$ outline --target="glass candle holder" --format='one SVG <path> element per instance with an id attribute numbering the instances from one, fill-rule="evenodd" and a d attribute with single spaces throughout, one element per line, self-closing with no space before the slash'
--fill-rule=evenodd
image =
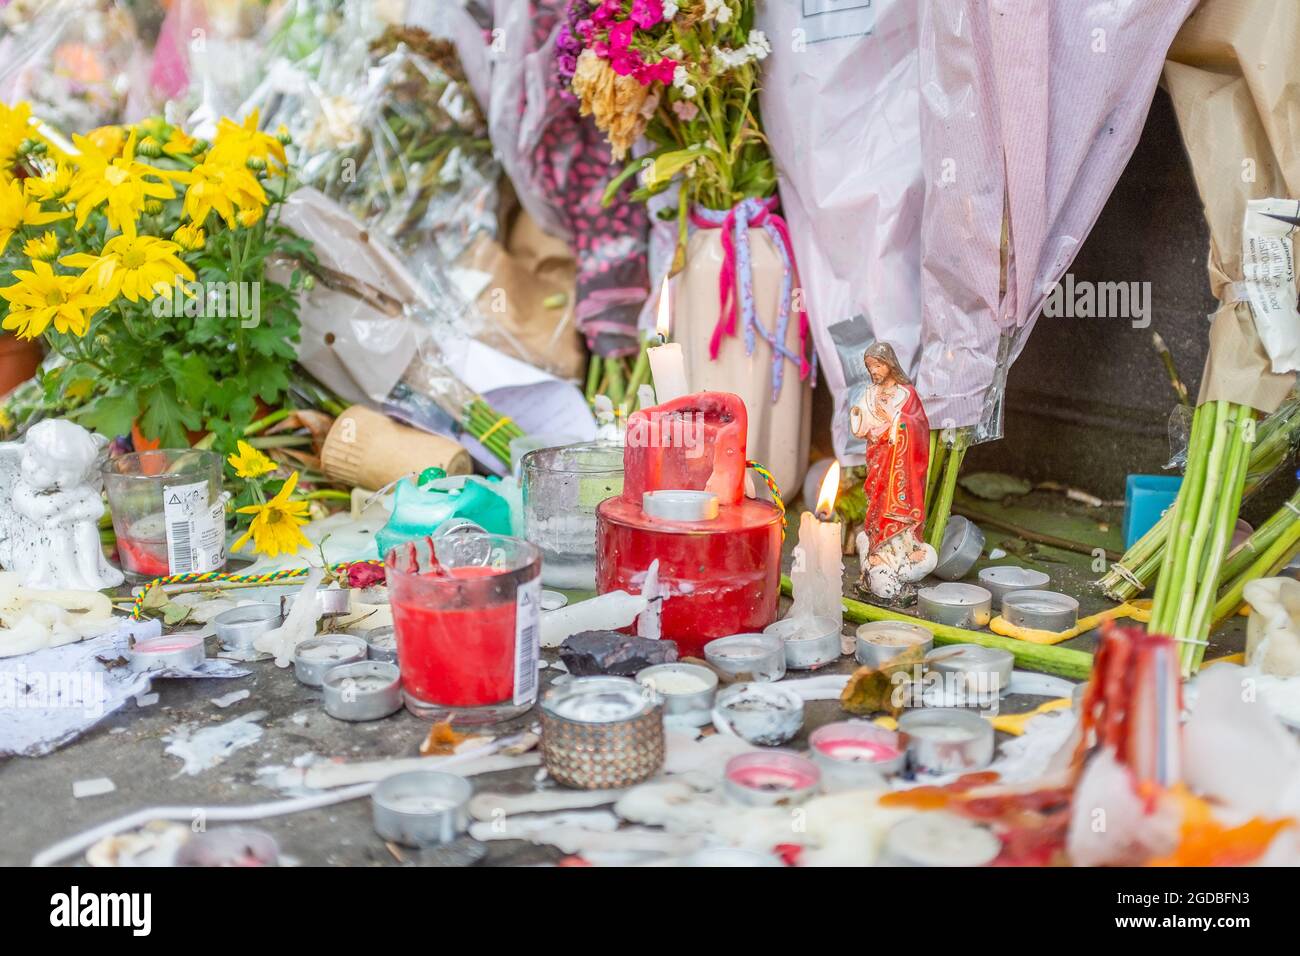
<path id="1" fill-rule="evenodd" d="M 385 560 L 406 708 L 419 717 L 434 720 L 454 720 L 459 724 L 489 723 L 514 717 L 530 709 L 537 696 L 542 557 L 534 544 L 514 537 L 471 533 L 461 533 L 399 544 L 389 551 Z"/>
<path id="2" fill-rule="evenodd" d="M 129 582 L 138 583 L 171 574 L 219 571 L 226 565 L 224 505 L 221 456 L 213 451 L 194 449 L 161 449 L 128 454 L 109 460 L 101 467 L 122 568 Z"/>
<path id="3" fill-rule="evenodd" d="M 543 581 L 548 587 L 577 590 L 595 590 L 596 508 L 604 499 L 621 493 L 623 486 L 623 448 L 615 443 L 593 442 L 538 449 L 525 455 L 521 463 L 525 526 L 528 539 L 538 545 L 543 555 Z"/>

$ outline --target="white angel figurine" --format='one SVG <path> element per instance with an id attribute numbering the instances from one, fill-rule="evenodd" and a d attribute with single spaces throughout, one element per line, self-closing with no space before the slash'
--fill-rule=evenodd
<path id="1" fill-rule="evenodd" d="M 57 419 L 39 422 L 18 442 L 0 444 L 0 566 L 17 573 L 24 587 L 45 590 L 101 590 L 122 584 L 123 574 L 105 559 L 97 525 L 104 512 L 99 466 L 106 441 L 72 422 Z"/>

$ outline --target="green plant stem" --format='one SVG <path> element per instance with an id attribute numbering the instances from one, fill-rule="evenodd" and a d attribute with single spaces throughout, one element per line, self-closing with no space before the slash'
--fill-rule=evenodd
<path id="1" fill-rule="evenodd" d="M 648 383 L 649 375 L 648 341 L 643 340 L 628 379 L 626 394 L 630 402 L 635 406 L 638 402 L 638 393 L 640 386 Z"/>
<path id="2" fill-rule="evenodd" d="M 596 393 L 601 377 L 602 357 L 597 354 L 593 354 L 590 358 L 585 390 L 585 397 L 589 403 L 595 398 Z"/>
<path id="3" fill-rule="evenodd" d="M 919 625 L 932 633 L 936 644 L 972 643 L 987 647 L 1006 650 L 1012 653 L 1018 666 L 1078 680 L 1086 679 L 1091 674 L 1093 655 L 1086 652 L 1052 645 L 1042 645 L 981 631 L 974 631 L 939 624 L 844 597 L 842 601 L 846 619 L 854 623 L 863 623 L 871 621 L 895 621 Z M 792 593 L 792 585 L 788 576 L 781 576 L 782 592 L 788 596 Z"/>
<path id="4" fill-rule="evenodd" d="M 931 455 L 928 463 L 925 502 L 927 515 L 933 505 L 936 488 L 939 480 L 943 473 L 944 464 L 948 449 L 939 432 L 932 430 L 930 435 Z"/>
<path id="5" fill-rule="evenodd" d="M 351 501 L 351 493 L 337 489 L 319 489 L 307 493 L 301 497 L 305 500 L 328 500 Z"/>
<path id="6" fill-rule="evenodd" d="M 1228 585 L 1220 593 L 1213 610 L 1214 627 L 1221 624 L 1233 616 L 1242 603 L 1244 586 L 1251 581 L 1264 577 L 1274 576 L 1300 552 L 1300 521 L 1293 521 L 1277 539 Z"/>
<path id="7" fill-rule="evenodd" d="M 967 430 L 958 430 L 946 458 L 942 480 L 938 487 L 938 495 L 933 509 L 926 514 L 927 529 L 926 542 L 937 550 L 941 547 L 949 516 L 961 465 L 969 439 Z"/>
<path id="8" fill-rule="evenodd" d="M 621 359 L 608 359 L 605 363 L 608 374 L 608 380 L 605 392 L 616 408 L 624 402 L 626 394 L 625 385 L 625 371 L 624 364 Z"/>
<path id="9" fill-rule="evenodd" d="M 1163 632 L 1175 637 L 1195 637 L 1191 625 L 1195 596 L 1209 536 L 1214 528 L 1218 502 L 1221 492 L 1232 435 L 1229 431 L 1230 403 L 1224 400 L 1213 402 L 1214 424 L 1209 456 L 1205 464 L 1203 481 L 1193 500 L 1196 507 L 1190 529 L 1191 536 L 1184 555 L 1175 605 L 1171 609 L 1173 613 L 1173 622 L 1171 630 Z"/>
<path id="10" fill-rule="evenodd" d="M 1199 640 L 1207 639 L 1210 631 L 1211 615 L 1217 592 L 1220 573 L 1236 522 L 1245 478 L 1248 445 L 1245 439 L 1245 429 L 1253 414 L 1249 406 L 1236 406 L 1225 441 L 1230 445 L 1222 490 L 1216 498 L 1206 498 L 1207 505 L 1213 505 L 1213 522 L 1208 543 L 1208 553 L 1197 577 L 1196 595 L 1188 630 L 1189 636 Z M 1184 659 L 1188 661 L 1187 673 L 1197 671 L 1204 656 L 1205 644 L 1184 644 Z"/>
<path id="11" fill-rule="evenodd" d="M 1300 487 L 1289 500 L 1263 523 L 1237 548 L 1228 555 L 1220 572 L 1220 586 L 1230 582 L 1245 570 L 1277 540 L 1293 522 L 1300 520 Z"/>
<path id="12" fill-rule="evenodd" d="M 1190 540 L 1200 501 L 1200 490 L 1204 480 L 1207 447 L 1212 422 L 1206 406 L 1201 406 L 1194 414 L 1189 446 L 1187 468 L 1180 491 L 1171 510 L 1173 516 L 1170 523 L 1170 547 L 1165 547 L 1148 627 L 1151 632 L 1169 634 L 1173 626 L 1178 596 L 1181 589 L 1181 575 L 1185 566 L 1187 544 Z"/>
<path id="13" fill-rule="evenodd" d="M 280 422 L 299 411 L 293 408 L 287 408 L 274 411 L 246 426 L 243 431 L 245 437 L 255 435 Z"/>

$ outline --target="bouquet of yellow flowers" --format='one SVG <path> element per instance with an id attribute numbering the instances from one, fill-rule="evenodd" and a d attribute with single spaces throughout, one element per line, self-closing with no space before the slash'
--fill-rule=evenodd
<path id="1" fill-rule="evenodd" d="M 135 431 L 148 442 L 184 447 L 195 434 L 209 431 L 216 447 L 232 450 L 262 403 L 273 407 L 286 393 L 299 332 L 296 293 L 302 279 L 296 270 L 288 285 L 270 281 L 265 270 L 272 255 L 310 261 L 310 245 L 278 224 L 278 207 L 294 184 L 285 151 L 286 137 L 259 131 L 256 112 L 241 123 L 222 118 L 211 142 L 195 138 L 157 116 L 128 127 L 102 127 L 67 141 L 34 118 L 26 105 L 0 106 L 0 325 L 23 338 L 42 337 L 61 360 L 41 374 L 48 402 L 76 408 L 71 417 L 111 437 Z"/>

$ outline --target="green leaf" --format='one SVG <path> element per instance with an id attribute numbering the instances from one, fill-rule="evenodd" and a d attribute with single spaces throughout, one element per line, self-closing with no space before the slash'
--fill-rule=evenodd
<path id="1" fill-rule="evenodd" d="M 661 154 L 655 159 L 648 176 L 647 187 L 652 188 L 668 181 L 690 163 L 699 158 L 714 155 L 713 151 L 705 148 L 689 148 Z"/>
<path id="2" fill-rule="evenodd" d="M 133 423 L 139 413 L 138 399 L 134 390 L 101 396 L 94 399 L 85 406 L 71 413 L 69 417 L 86 427 L 110 438 L 129 434 Z"/>
<path id="3" fill-rule="evenodd" d="M 182 405 L 178 400 L 173 386 L 169 383 L 151 390 L 145 398 L 145 411 L 140 420 L 140 429 L 146 438 L 160 440 L 164 447 L 183 448 L 189 445 L 187 430 L 198 430 L 202 424 L 202 419 L 194 409 Z"/>

